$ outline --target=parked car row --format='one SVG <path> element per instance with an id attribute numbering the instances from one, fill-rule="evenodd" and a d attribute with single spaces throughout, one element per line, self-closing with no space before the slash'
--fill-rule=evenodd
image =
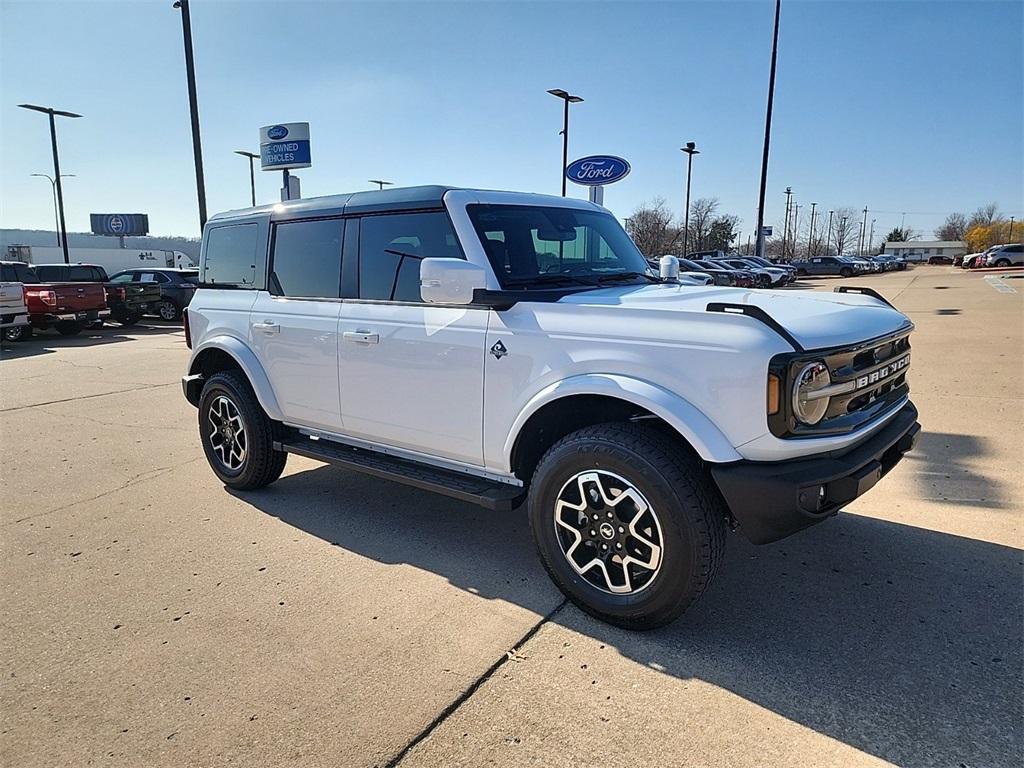
<path id="1" fill-rule="evenodd" d="M 53 264 L 31 265 L 16 261 L 2 261 L 0 265 L 0 281 L 3 287 L 0 297 L 0 331 L 6 341 L 21 341 L 29 338 L 34 330 L 56 329 L 60 334 L 68 336 L 77 334 L 87 327 L 96 327 L 109 318 L 123 326 L 133 325 L 144 315 L 155 315 L 170 321 L 179 319 L 184 308 L 188 306 L 198 284 L 198 270 L 163 268 L 125 270 L 109 277 L 101 266 L 89 264 Z"/>
<path id="2" fill-rule="evenodd" d="M 1018 243 L 1014 244 L 1002 244 L 993 246 L 983 252 L 967 254 L 962 257 L 957 257 L 952 261 L 953 266 L 958 266 L 964 269 L 972 269 L 984 267 L 998 267 L 1003 268 L 1013 266 L 1024 266 L 1024 244 Z"/>
<path id="3" fill-rule="evenodd" d="M 793 261 L 790 266 L 796 268 L 798 276 L 819 275 L 834 275 L 846 278 L 857 275 L 907 269 L 907 262 L 900 257 L 881 254 L 873 256 L 858 257 L 850 256 L 818 256 L 803 260 Z"/>

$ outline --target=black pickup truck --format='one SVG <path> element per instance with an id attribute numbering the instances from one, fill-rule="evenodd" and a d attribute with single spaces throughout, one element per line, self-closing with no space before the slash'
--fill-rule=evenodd
<path id="1" fill-rule="evenodd" d="M 35 269 L 40 279 L 46 282 L 86 282 L 103 284 L 106 294 L 107 304 L 111 311 L 111 318 L 123 326 L 134 325 L 143 314 L 154 312 L 160 303 L 161 298 L 159 285 L 154 282 L 135 282 L 120 280 L 111 280 L 102 266 L 89 264 L 77 263 L 75 264 L 53 264 L 35 265 Z"/>

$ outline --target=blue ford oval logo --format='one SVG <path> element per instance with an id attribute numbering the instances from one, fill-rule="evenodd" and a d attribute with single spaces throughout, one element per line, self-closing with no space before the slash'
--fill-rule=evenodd
<path id="1" fill-rule="evenodd" d="M 269 128 L 267 132 L 268 138 L 272 140 L 280 140 L 285 138 L 288 134 L 288 129 L 282 125 L 276 125 Z"/>
<path id="2" fill-rule="evenodd" d="M 581 158 L 569 164 L 565 171 L 566 178 L 578 184 L 589 186 L 595 186 L 604 185 L 616 182 L 628 175 L 631 169 L 629 163 L 624 159 L 614 156 L 597 155 Z"/>

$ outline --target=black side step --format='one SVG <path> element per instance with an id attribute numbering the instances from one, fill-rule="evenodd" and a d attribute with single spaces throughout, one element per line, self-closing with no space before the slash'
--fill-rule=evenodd
<path id="1" fill-rule="evenodd" d="M 429 491 L 481 506 L 494 511 L 509 511 L 516 508 L 525 500 L 526 492 L 525 488 L 440 468 L 370 450 L 362 449 L 323 439 L 317 440 L 302 436 L 296 436 L 283 441 L 274 441 L 275 449 L 338 465 L 356 471 Z"/>

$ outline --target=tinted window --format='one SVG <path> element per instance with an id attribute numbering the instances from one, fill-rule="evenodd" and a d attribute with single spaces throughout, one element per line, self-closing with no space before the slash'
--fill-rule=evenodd
<path id="1" fill-rule="evenodd" d="M 421 301 L 419 272 L 420 260 L 427 257 L 463 258 L 462 254 L 448 218 L 444 212 L 431 212 L 364 217 L 361 223 L 359 258 L 359 298 L 414 302 Z"/>
<path id="2" fill-rule="evenodd" d="M 339 298 L 341 270 L 341 249 L 344 226 L 343 219 L 326 220 L 290 222 L 277 225 L 275 230 L 271 279 L 271 291 L 276 295 L 299 297 Z"/>
<path id="3" fill-rule="evenodd" d="M 33 283 L 37 283 L 41 282 L 34 269 L 23 263 L 3 264 L 1 272 L 3 281 L 10 282 Z"/>
<path id="4" fill-rule="evenodd" d="M 123 272 L 114 275 L 110 278 L 109 282 L 116 283 L 122 283 L 131 282 L 134 274 L 127 272 Z"/>
<path id="5" fill-rule="evenodd" d="M 218 284 L 253 287 L 256 275 L 256 247 L 259 227 L 254 223 L 215 227 L 211 229 L 206 242 L 204 267 L 205 283 Z"/>
<path id="6" fill-rule="evenodd" d="M 193 284 L 198 284 L 199 280 L 198 272 L 189 271 L 191 272 L 185 272 L 179 273 L 181 280 Z"/>
<path id="7" fill-rule="evenodd" d="M 1024 252 L 1024 245 L 1014 245 L 1006 248 L 1004 252 L 1009 253 L 1019 253 Z"/>
<path id="8" fill-rule="evenodd" d="M 97 268 L 88 266 L 71 266 L 66 268 L 67 271 L 65 279 L 72 282 L 104 282 L 104 277 Z"/>
<path id="9" fill-rule="evenodd" d="M 35 268 L 36 273 L 41 280 L 52 282 L 61 282 L 67 280 L 67 268 L 55 265 L 40 265 Z"/>

